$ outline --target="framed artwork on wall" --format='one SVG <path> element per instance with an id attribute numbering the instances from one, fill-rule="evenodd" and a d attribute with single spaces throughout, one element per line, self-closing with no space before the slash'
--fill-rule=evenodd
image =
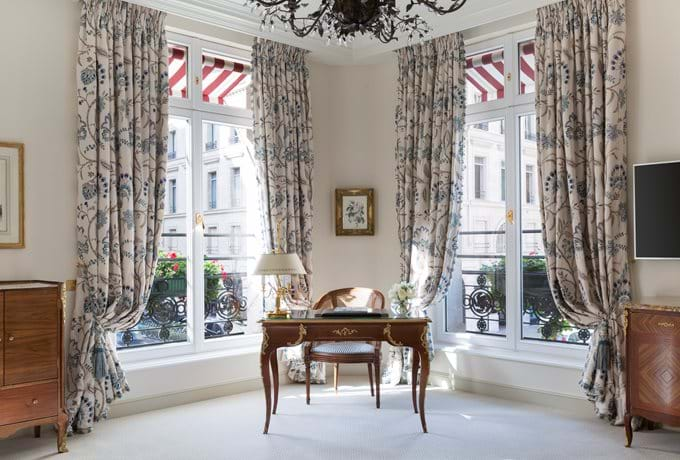
<path id="1" fill-rule="evenodd" d="M 0 142 L 0 249 L 7 248 L 24 248 L 24 176 L 24 145 L 19 143 Z"/>
<path id="2" fill-rule="evenodd" d="M 360 189 L 335 189 L 335 213 L 336 235 L 340 236 L 357 235 L 374 235 L 374 189 L 370 188 L 364 188 Z"/>

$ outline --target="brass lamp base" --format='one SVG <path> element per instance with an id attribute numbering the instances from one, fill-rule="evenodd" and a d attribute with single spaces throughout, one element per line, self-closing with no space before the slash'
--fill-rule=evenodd
<path id="1" fill-rule="evenodd" d="M 289 319 L 290 315 L 289 311 L 281 309 L 281 299 L 287 294 L 288 290 L 286 287 L 279 287 L 276 292 L 276 296 L 275 311 L 267 312 L 266 315 L 267 319 Z"/>
<path id="2" fill-rule="evenodd" d="M 266 315 L 267 319 L 288 319 L 290 318 L 290 314 L 286 311 L 282 311 L 278 312 L 277 311 L 273 311 L 271 312 L 267 312 Z"/>

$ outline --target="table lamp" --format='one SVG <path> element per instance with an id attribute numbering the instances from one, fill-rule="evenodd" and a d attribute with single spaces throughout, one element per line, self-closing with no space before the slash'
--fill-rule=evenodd
<path id="1" fill-rule="evenodd" d="M 289 291 L 289 287 L 283 285 L 279 277 L 281 275 L 302 275 L 306 274 L 305 268 L 297 254 L 278 253 L 276 252 L 272 254 L 262 254 L 256 264 L 253 275 L 268 276 L 276 276 L 278 281 L 278 286 L 276 289 L 276 294 L 275 311 L 266 313 L 267 319 L 282 319 L 289 318 L 289 312 L 281 309 L 281 300 Z"/>

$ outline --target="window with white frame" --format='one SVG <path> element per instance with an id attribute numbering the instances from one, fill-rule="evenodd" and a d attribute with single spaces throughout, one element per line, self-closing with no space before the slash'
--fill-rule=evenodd
<path id="1" fill-rule="evenodd" d="M 231 203 L 231 207 L 242 207 L 242 197 L 241 176 L 241 172 L 240 167 L 232 167 L 231 170 L 231 185 L 230 189 Z"/>
<path id="2" fill-rule="evenodd" d="M 177 196 L 177 183 L 176 179 L 170 179 L 168 182 L 168 211 L 171 215 L 177 212 L 177 202 L 176 204 Z"/>
<path id="3" fill-rule="evenodd" d="M 550 343 L 588 344 L 590 331 L 576 328 L 563 318 L 555 307 L 548 283 L 540 226 L 541 219 L 537 193 L 538 188 L 536 134 L 534 107 L 534 44 L 531 31 L 516 33 L 468 46 L 466 64 L 467 119 L 466 138 L 466 166 L 464 175 L 461 230 L 459 236 L 457 260 L 443 315 L 442 340 L 463 340 L 516 349 Z M 486 182 L 487 168 L 500 168 L 499 180 Z"/>
<path id="4" fill-rule="evenodd" d="M 168 184 L 168 211 L 164 221 L 157 268 L 148 303 L 140 321 L 129 330 L 117 333 L 117 345 L 131 360 L 212 350 L 229 346 L 256 344 L 260 330 L 257 322 L 263 315 L 260 278 L 249 276 L 260 248 L 259 209 L 257 201 L 245 202 L 247 197 L 255 197 L 256 171 L 253 163 L 252 116 L 248 94 L 251 81 L 249 50 L 168 32 L 169 54 L 170 135 L 168 141 L 168 170 L 174 173 Z M 235 192 L 244 202 L 235 210 L 226 198 L 218 199 L 218 190 L 225 190 L 224 197 L 235 197 L 233 187 L 238 187 Z M 233 240 L 235 227 L 238 235 L 237 254 Z M 220 228 L 230 228 L 231 233 L 219 233 Z M 238 185 L 233 176 L 237 169 Z"/>
<path id="5" fill-rule="evenodd" d="M 475 199 L 486 199 L 486 158 L 481 156 L 475 156 L 474 159 L 475 188 Z"/>

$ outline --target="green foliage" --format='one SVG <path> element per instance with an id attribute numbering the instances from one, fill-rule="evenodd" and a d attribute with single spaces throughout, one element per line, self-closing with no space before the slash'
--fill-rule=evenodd
<path id="1" fill-rule="evenodd" d="M 167 279 L 186 279 L 186 258 L 175 252 L 170 252 L 166 253 L 160 250 L 155 274 L 156 278 Z M 204 263 L 204 274 L 206 282 L 205 289 L 205 295 L 207 302 L 216 299 L 220 291 L 220 281 L 226 279 L 227 275 L 222 264 L 214 260 L 206 260 Z"/>
<path id="2" fill-rule="evenodd" d="M 522 257 L 522 266 L 523 272 L 546 272 L 547 267 L 546 266 L 545 258 Z M 505 257 L 503 256 L 496 261 L 490 264 L 483 264 L 480 268 L 480 270 L 488 274 L 492 274 L 495 272 L 505 272 Z"/>

